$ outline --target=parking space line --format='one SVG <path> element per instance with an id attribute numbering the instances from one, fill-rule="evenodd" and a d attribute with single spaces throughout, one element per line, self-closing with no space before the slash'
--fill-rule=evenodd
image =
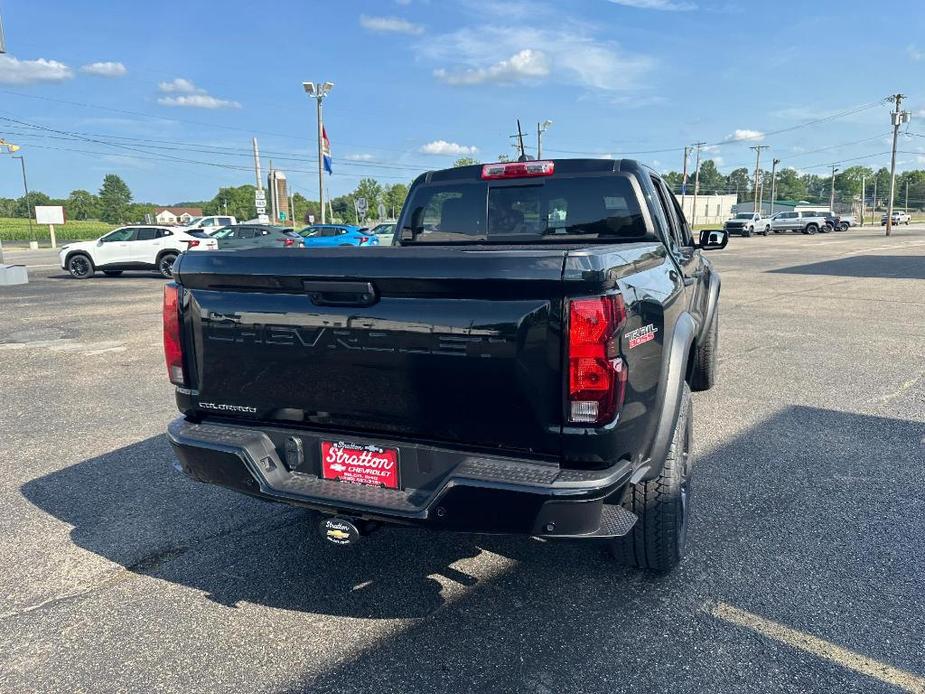
<path id="1" fill-rule="evenodd" d="M 706 609 L 712 616 L 734 625 L 750 629 L 768 638 L 832 662 L 845 668 L 908 692 L 919 694 L 925 693 L 925 678 L 839 646 L 828 641 L 764 618 L 722 602 L 707 605 Z"/>

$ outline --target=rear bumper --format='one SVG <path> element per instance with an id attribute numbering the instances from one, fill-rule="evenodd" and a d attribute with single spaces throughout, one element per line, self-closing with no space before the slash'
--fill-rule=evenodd
<path id="1" fill-rule="evenodd" d="M 330 513 L 377 521 L 464 532 L 518 534 L 548 537 L 591 538 L 619 537 L 628 533 L 637 518 L 617 505 L 604 504 L 604 499 L 619 494 L 627 485 L 634 471 L 629 461 L 621 461 L 607 469 L 590 471 L 561 469 L 557 464 L 511 458 L 491 457 L 429 446 L 350 436 L 351 441 L 398 447 L 405 489 L 392 490 L 322 479 L 320 475 L 320 440 L 345 440 L 344 433 L 325 435 L 302 430 L 191 422 L 181 417 L 169 424 L 168 435 L 185 473 L 195 480 L 225 486 L 247 494 Z"/>

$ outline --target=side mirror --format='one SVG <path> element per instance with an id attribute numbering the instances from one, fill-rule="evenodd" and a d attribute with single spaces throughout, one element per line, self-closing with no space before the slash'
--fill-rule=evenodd
<path id="1" fill-rule="evenodd" d="M 698 247 L 703 250 L 720 250 L 725 248 L 729 240 L 729 235 L 727 231 L 723 230 L 701 230 Z"/>
<path id="2" fill-rule="evenodd" d="M 99 248 L 100 247 L 102 246 L 104 242 L 102 238 L 101 238 L 99 239 L 98 239 L 96 244 Z"/>

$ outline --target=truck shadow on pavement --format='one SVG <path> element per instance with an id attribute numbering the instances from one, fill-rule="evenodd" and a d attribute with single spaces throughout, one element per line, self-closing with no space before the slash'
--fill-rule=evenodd
<path id="1" fill-rule="evenodd" d="M 880 691 L 881 683 L 711 616 L 708 606 L 723 602 L 923 677 L 921 625 L 925 620 L 921 578 L 925 569 L 925 424 L 793 405 L 699 456 L 697 463 L 691 550 L 683 564 L 668 576 L 651 576 L 613 566 L 599 547 L 522 539 L 442 535 L 413 530 L 385 530 L 344 551 L 322 542 L 311 514 L 194 483 L 171 469 L 172 455 L 163 437 L 155 437 L 26 483 L 21 491 L 33 504 L 71 526 L 74 543 L 138 573 L 202 591 L 213 601 L 231 607 L 243 602 L 311 613 L 364 618 L 416 618 L 357 649 L 345 635 L 344 656 L 321 671 L 309 652 L 299 652 L 316 669 L 291 685 L 291 691 L 576 691 L 581 690 L 682 691 Z"/>
<path id="2" fill-rule="evenodd" d="M 869 255 L 867 256 L 854 256 L 783 268 L 768 270 L 769 273 L 836 276 L 843 277 L 872 278 L 925 279 L 925 257 L 920 255 L 906 256 L 891 256 Z"/>

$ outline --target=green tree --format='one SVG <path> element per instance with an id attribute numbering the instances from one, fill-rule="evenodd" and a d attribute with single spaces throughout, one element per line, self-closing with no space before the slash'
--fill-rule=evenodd
<path id="1" fill-rule="evenodd" d="M 801 200 L 807 198 L 807 193 L 804 180 L 799 175 L 796 169 L 792 168 L 785 168 L 777 171 L 777 178 L 775 196 L 777 200 Z"/>
<path id="2" fill-rule="evenodd" d="M 479 164 L 479 160 L 472 157 L 461 157 L 454 162 L 453 167 L 461 167 Z"/>
<path id="3" fill-rule="evenodd" d="M 81 220 L 95 219 L 99 214 L 99 201 L 97 197 L 88 191 L 81 189 L 77 189 L 72 191 L 64 204 L 67 215 L 70 219 Z"/>
<path id="4" fill-rule="evenodd" d="M 209 215 L 226 214 L 233 215 L 240 221 L 256 218 L 255 189 L 254 185 L 247 184 L 235 187 L 221 187 L 213 198 L 202 206 L 204 214 Z"/>
<path id="5" fill-rule="evenodd" d="M 726 188 L 726 177 L 719 172 L 713 160 L 708 159 L 701 162 L 699 184 L 699 191 L 704 194 L 724 193 Z M 689 186 L 691 185 L 693 177 L 689 177 Z"/>
<path id="6" fill-rule="evenodd" d="M 359 198 L 365 198 L 367 205 L 366 219 L 375 219 L 378 215 L 377 207 L 380 201 L 383 191 L 382 185 L 374 179 L 370 178 L 362 178 L 353 194 L 354 199 Z"/>
<path id="7" fill-rule="evenodd" d="M 403 206 L 408 193 L 408 186 L 402 183 L 398 183 L 387 187 L 384 192 L 384 203 L 387 209 L 387 215 L 391 218 L 397 218 L 400 211 Z"/>
<path id="8" fill-rule="evenodd" d="M 118 176 L 114 174 L 109 174 L 104 177 L 102 186 L 99 192 L 100 206 L 100 216 L 103 221 L 116 224 L 126 221 L 128 214 L 128 207 L 132 199 L 131 191 L 125 182 Z"/>
<path id="9" fill-rule="evenodd" d="M 315 222 L 320 221 L 320 206 L 318 202 L 314 200 L 308 200 L 305 196 L 297 192 L 292 195 L 293 205 L 293 223 L 297 226 L 304 224 L 309 224 L 309 215 L 313 215 Z"/>
<path id="10" fill-rule="evenodd" d="M 845 202 L 853 201 L 853 199 L 861 194 L 862 181 L 871 182 L 873 175 L 873 171 L 870 167 L 862 166 L 852 166 L 836 174 L 835 186 L 837 195 Z"/>
<path id="11" fill-rule="evenodd" d="M 739 202 L 745 199 L 744 195 L 751 189 L 751 180 L 748 169 L 744 167 L 740 167 L 730 172 L 726 178 L 726 184 L 727 192 L 733 193 L 738 191 L 739 197 Z"/>
<path id="12" fill-rule="evenodd" d="M 888 203 L 890 184 L 890 173 L 889 169 L 885 167 L 881 167 L 874 176 L 875 185 L 877 197 L 877 201 L 875 204 L 885 208 Z M 873 195 L 873 190 L 870 194 Z"/>
<path id="13" fill-rule="evenodd" d="M 26 218 L 30 216 L 34 217 L 34 207 L 37 205 L 48 205 L 51 201 L 50 197 L 44 193 L 36 191 L 30 191 L 28 198 L 24 195 L 17 199 L 14 209 L 14 217 Z"/>

